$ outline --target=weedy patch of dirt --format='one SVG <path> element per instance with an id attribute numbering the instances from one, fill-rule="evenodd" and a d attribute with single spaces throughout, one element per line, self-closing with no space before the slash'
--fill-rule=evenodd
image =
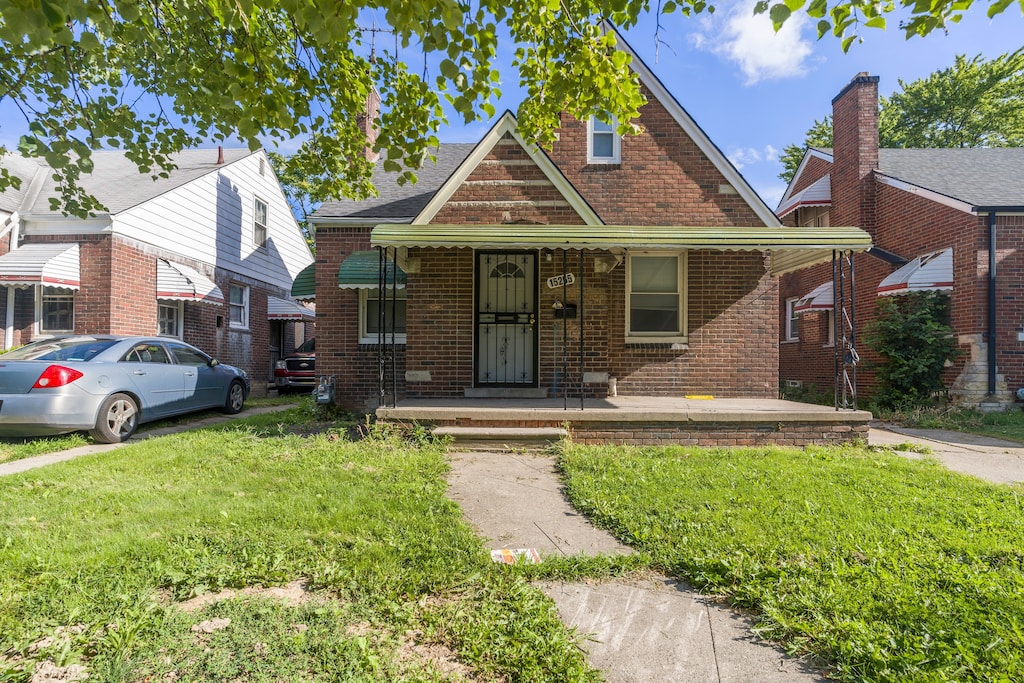
<path id="1" fill-rule="evenodd" d="M 308 602 L 312 597 L 308 589 L 308 581 L 300 579 L 283 586 L 263 587 L 248 587 L 238 590 L 226 589 L 216 593 L 205 593 L 173 605 L 179 609 L 189 613 L 201 610 L 220 601 L 243 597 L 269 598 L 279 600 L 290 606 L 297 606 Z"/>

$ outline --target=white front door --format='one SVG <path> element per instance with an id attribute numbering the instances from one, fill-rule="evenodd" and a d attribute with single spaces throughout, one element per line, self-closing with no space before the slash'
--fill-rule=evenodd
<path id="1" fill-rule="evenodd" d="M 537 386 L 537 308 L 536 252 L 477 252 L 476 257 L 476 273 L 477 283 L 475 380 L 477 386 Z"/>

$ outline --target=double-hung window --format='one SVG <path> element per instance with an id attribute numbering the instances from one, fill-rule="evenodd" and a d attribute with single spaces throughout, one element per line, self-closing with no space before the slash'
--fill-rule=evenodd
<path id="1" fill-rule="evenodd" d="M 249 324 L 249 287 L 241 284 L 231 283 L 229 287 L 230 326 L 234 328 L 248 328 Z"/>
<path id="2" fill-rule="evenodd" d="M 395 343 L 402 344 L 406 343 L 406 316 L 407 310 L 406 289 L 400 289 L 395 292 L 389 289 L 386 293 L 383 312 L 385 337 L 385 343 L 392 343 L 392 329 L 395 334 L 394 339 Z M 378 289 L 360 289 L 359 293 L 360 301 L 360 343 L 369 344 L 378 344 L 381 326 L 380 317 L 381 309 Z M 394 294 L 395 302 L 391 301 Z"/>
<path id="3" fill-rule="evenodd" d="M 627 339 L 638 342 L 686 342 L 686 252 L 666 253 L 630 253 L 627 264 Z"/>
<path id="4" fill-rule="evenodd" d="M 786 316 L 785 325 L 785 341 L 794 341 L 799 339 L 799 317 L 795 310 L 796 305 L 800 301 L 801 297 L 786 298 L 785 305 L 785 312 Z"/>
<path id="5" fill-rule="evenodd" d="M 157 310 L 158 308 L 158 334 L 162 336 L 178 338 L 182 338 L 183 309 L 184 301 L 158 301 Z"/>
<path id="6" fill-rule="evenodd" d="M 74 332 L 74 291 L 65 289 L 46 286 L 38 288 L 37 307 L 37 316 L 39 331 L 42 334 Z"/>
<path id="7" fill-rule="evenodd" d="M 588 135 L 588 164 L 621 164 L 621 138 L 616 130 L 617 123 L 614 117 L 609 118 L 609 122 L 604 122 L 595 117 L 591 117 L 588 121 L 587 131 Z"/>
<path id="8" fill-rule="evenodd" d="M 254 245 L 258 247 L 266 247 L 268 236 L 268 203 L 256 197 L 254 207 L 254 216 L 253 239 Z"/>

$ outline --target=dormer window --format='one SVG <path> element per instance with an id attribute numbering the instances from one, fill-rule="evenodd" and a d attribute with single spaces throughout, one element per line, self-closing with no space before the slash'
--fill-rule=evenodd
<path id="1" fill-rule="evenodd" d="M 591 117 L 588 122 L 588 164 L 621 164 L 621 138 L 616 130 L 617 122 L 614 117 L 610 117 L 607 123 L 600 120 L 596 117 Z"/>

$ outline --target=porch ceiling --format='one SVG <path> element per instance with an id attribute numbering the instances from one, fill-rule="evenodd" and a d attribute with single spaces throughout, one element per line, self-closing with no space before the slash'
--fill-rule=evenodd
<path id="1" fill-rule="evenodd" d="M 667 249 L 756 250 L 773 252 L 772 275 L 780 274 L 830 260 L 834 251 L 865 251 L 871 247 L 871 235 L 857 227 L 680 226 L 540 225 L 380 224 L 372 229 L 371 245 L 377 247 L 414 247 L 495 249 L 530 248 L 603 250 L 626 249 Z"/>

